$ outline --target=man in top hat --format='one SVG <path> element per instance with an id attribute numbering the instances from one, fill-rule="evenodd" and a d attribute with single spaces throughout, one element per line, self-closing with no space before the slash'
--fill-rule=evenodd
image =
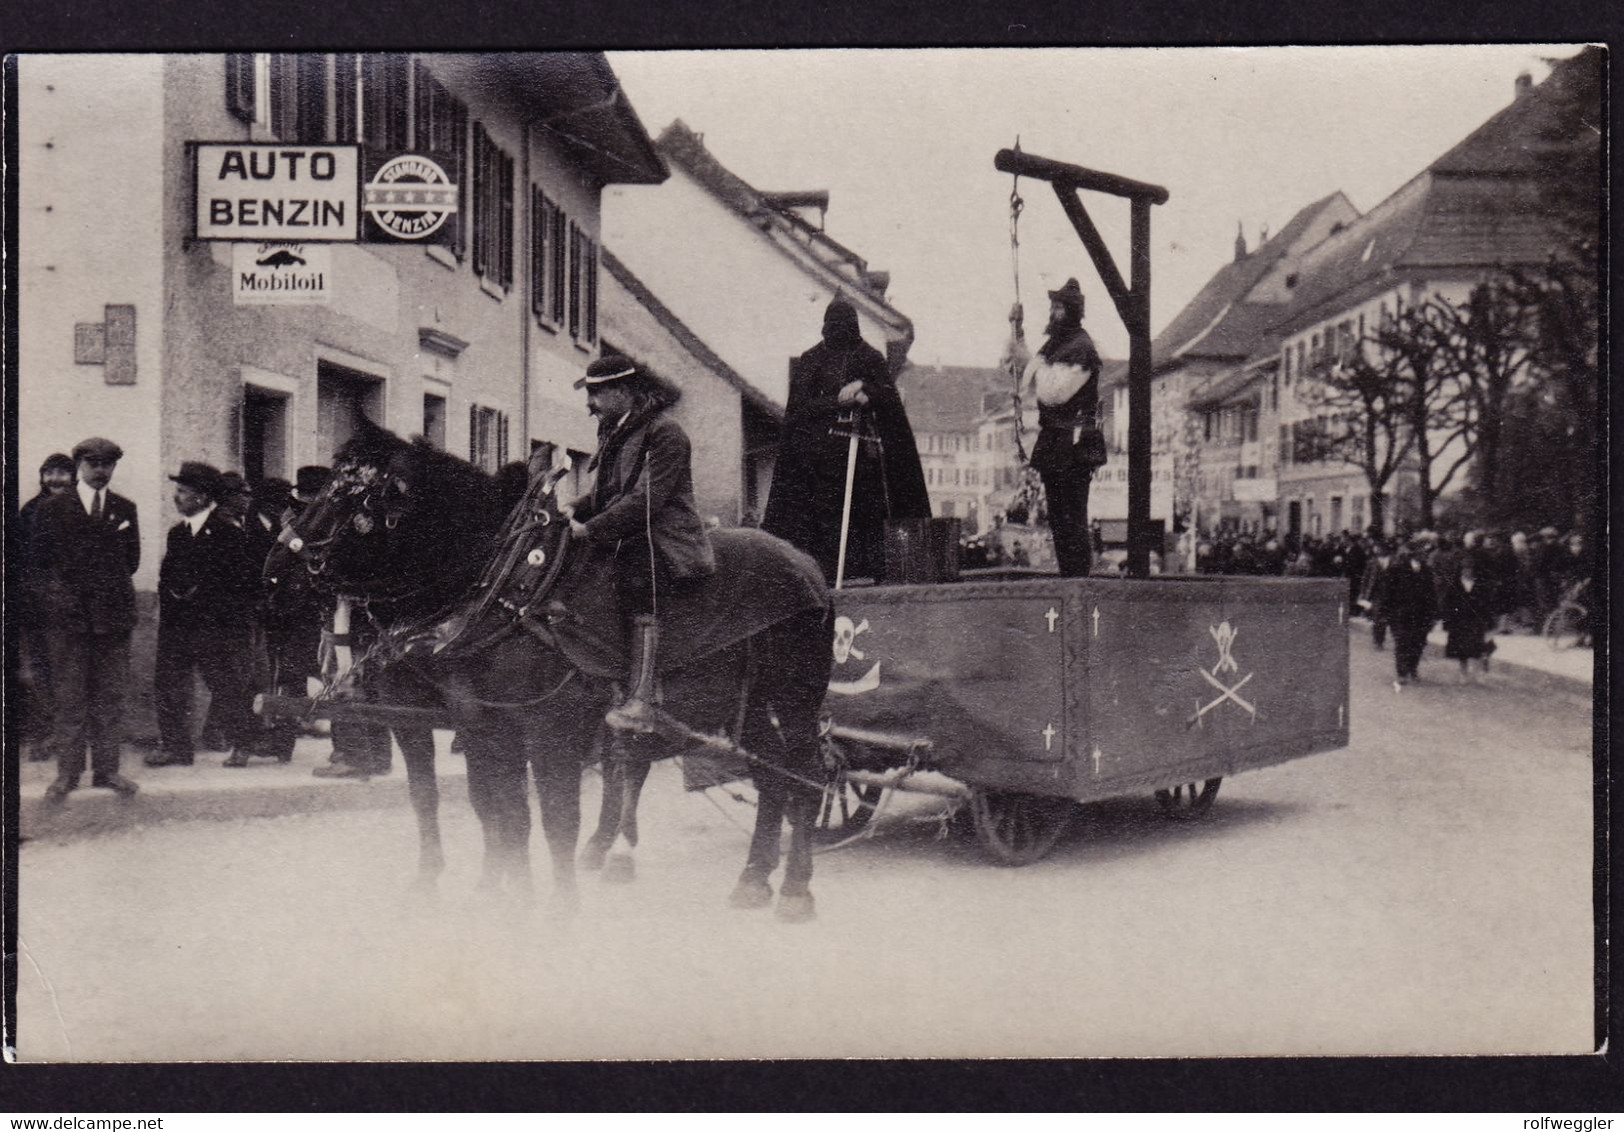
<path id="1" fill-rule="evenodd" d="M 598 418 L 599 448 L 588 468 L 596 473 L 594 488 L 568 508 L 573 535 L 613 555 L 614 577 L 621 610 L 631 627 L 631 695 L 609 713 L 608 723 L 624 731 L 647 732 L 658 646 L 655 607 L 658 598 L 716 571 L 713 550 L 693 497 L 690 442 L 683 429 L 667 411 L 678 395 L 661 385 L 625 357 L 610 354 L 591 363 L 575 387 L 586 389 L 589 412 Z"/>
<path id="2" fill-rule="evenodd" d="M 1087 576 L 1092 564 L 1087 507 L 1092 474 L 1105 462 L 1104 440 L 1097 423 L 1098 379 L 1102 361 L 1089 334 L 1083 329 L 1084 297 L 1075 277 L 1058 290 L 1050 291 L 1051 306 L 1044 344 L 1029 362 L 1022 376 L 1023 399 L 1029 404 L 1034 396 L 1038 407 L 1038 436 L 1029 459 L 1042 481 L 1061 576 Z"/>
<path id="3" fill-rule="evenodd" d="M 847 467 L 852 433 L 862 434 L 853 480 L 845 575 L 877 577 L 883 573 L 883 541 L 885 520 L 930 518 L 931 508 L 911 426 L 883 354 L 862 339 L 857 312 L 850 302 L 837 295 L 824 311 L 822 340 L 793 361 L 780 445 L 762 528 L 813 556 L 831 584 L 838 574 Z"/>
<path id="4" fill-rule="evenodd" d="M 29 538 L 28 561 L 39 580 L 38 607 L 43 621 L 55 703 L 52 742 L 58 774 L 45 797 L 59 803 L 78 785 L 85 766 L 88 743 L 94 786 L 112 789 L 128 798 L 138 787 L 119 773 L 130 636 L 137 619 L 132 577 L 140 562 L 140 541 L 135 503 L 107 489 L 122 453 L 116 442 L 92 437 L 75 446 L 72 456 L 78 479 L 75 489 L 43 499 L 36 511 Z"/>
<path id="5" fill-rule="evenodd" d="M 242 530 L 227 520 L 218 506 L 225 489 L 220 472 L 206 463 L 186 461 L 171 479 L 176 483 L 174 502 L 183 519 L 169 531 L 159 579 L 159 621 L 155 694 L 162 751 L 145 759 L 149 766 L 191 765 L 193 761 L 193 672 L 200 673 L 218 710 L 223 739 L 234 749 L 224 765 L 246 766 L 250 747 L 260 727 L 252 711 L 246 654 L 259 575 L 250 568 Z"/>
<path id="6" fill-rule="evenodd" d="M 292 495 L 292 503 L 296 511 L 301 511 L 310 504 L 331 479 L 331 469 L 323 465 L 304 465 L 297 470 Z"/>

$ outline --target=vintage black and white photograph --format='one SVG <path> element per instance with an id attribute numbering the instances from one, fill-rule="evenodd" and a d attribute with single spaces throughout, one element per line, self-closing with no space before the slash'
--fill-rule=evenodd
<path id="1" fill-rule="evenodd" d="M 10 1058 L 25 1063 L 1578 1055 L 1598 1048 L 1594 678 L 1603 641 L 1600 295 L 1606 47 L 1575 42 L 1359 47 L 37 53 L 14 56 L 14 491 L 7 526 L 7 751 L 20 797 Z"/>

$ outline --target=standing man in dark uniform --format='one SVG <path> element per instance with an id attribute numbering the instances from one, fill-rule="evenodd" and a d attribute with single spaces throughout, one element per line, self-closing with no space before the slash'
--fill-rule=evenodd
<path id="1" fill-rule="evenodd" d="M 1083 329 L 1084 297 L 1075 277 L 1059 290 L 1049 292 L 1052 304 L 1044 343 L 1028 364 L 1022 378 L 1023 400 L 1028 404 L 1035 394 L 1038 411 L 1038 436 L 1029 461 L 1043 483 L 1059 569 L 1065 577 L 1087 576 L 1093 566 L 1087 507 L 1092 474 L 1106 461 L 1104 441 L 1097 422 L 1098 380 L 1102 362 L 1089 334 Z"/>
<path id="2" fill-rule="evenodd" d="M 854 479 L 845 575 L 879 577 L 883 571 L 884 522 L 888 519 L 930 518 L 930 503 L 913 433 L 884 357 L 862 339 L 855 307 L 839 296 L 826 307 L 821 341 L 793 361 L 782 436 L 762 528 L 813 556 L 831 583 L 837 576 L 850 433 L 861 430 L 874 438 L 861 443 Z"/>
<path id="3" fill-rule="evenodd" d="M 610 725 L 625 731 L 648 731 L 658 644 L 655 604 L 659 596 L 716 572 L 714 553 L 693 497 L 690 441 L 679 424 L 666 411 L 675 399 L 626 358 L 610 354 L 591 363 L 576 388 L 586 388 L 589 411 L 599 419 L 599 448 L 590 466 L 596 473 L 594 489 L 568 508 L 573 535 L 613 552 L 614 578 L 622 614 L 631 622 L 630 696 L 607 715 Z"/>
<path id="4" fill-rule="evenodd" d="M 72 450 L 79 480 L 75 490 L 44 499 L 35 514 L 30 535 L 29 562 L 40 578 L 39 606 L 44 622 L 55 704 L 52 743 L 58 763 L 57 777 L 47 790 L 46 800 L 59 803 L 79 784 L 89 744 L 93 786 L 109 788 L 126 797 L 136 794 L 138 786 L 119 773 L 130 635 L 137 620 L 132 576 L 140 563 L 140 541 L 135 503 L 107 489 L 123 450 L 110 440 L 90 437 Z"/>
<path id="5" fill-rule="evenodd" d="M 226 519 L 217 506 L 223 490 L 220 472 L 208 464 L 187 461 L 171 479 L 176 483 L 175 503 L 184 519 L 170 530 L 159 579 L 160 607 L 155 693 L 162 752 L 144 760 L 150 767 L 193 764 L 193 672 L 200 673 L 219 712 L 219 724 L 232 751 L 224 766 L 247 766 L 249 750 L 260 728 L 252 710 L 245 655 L 259 580 L 249 567 L 241 529 Z"/>

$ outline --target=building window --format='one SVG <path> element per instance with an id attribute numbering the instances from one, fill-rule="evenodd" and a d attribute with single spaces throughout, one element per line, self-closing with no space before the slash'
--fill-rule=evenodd
<path id="1" fill-rule="evenodd" d="M 571 338 L 590 344 L 596 340 L 597 246 L 577 225 L 570 223 L 569 228 L 569 269 L 568 324 Z"/>
<path id="2" fill-rule="evenodd" d="M 458 186 L 459 210 L 446 220 L 452 229 L 452 251 L 461 260 L 467 253 L 469 163 L 467 157 L 468 111 L 463 102 L 454 96 L 417 61 L 415 73 L 414 149 L 453 162 L 447 173 Z"/>
<path id="3" fill-rule="evenodd" d="M 946 500 L 940 504 L 942 517 L 947 518 L 955 517 L 956 513 L 956 503 L 952 500 Z"/>
<path id="4" fill-rule="evenodd" d="M 508 416 L 497 409 L 470 404 L 470 462 L 484 471 L 494 474 L 507 462 L 508 430 Z"/>
<path id="5" fill-rule="evenodd" d="M 511 288 L 513 260 L 513 161 L 489 136 L 482 125 L 476 123 L 473 132 L 473 268 L 475 273 L 500 285 L 505 290 Z"/>
<path id="6" fill-rule="evenodd" d="M 409 150 L 410 70 L 408 57 L 400 54 L 367 54 L 361 59 L 362 91 L 363 142 L 367 147 L 380 152 Z"/>
<path id="7" fill-rule="evenodd" d="M 530 262 L 532 311 L 541 323 L 556 325 L 559 320 L 558 311 L 562 298 L 563 260 L 555 253 L 559 250 L 558 229 L 562 216 L 560 208 L 533 185 L 530 193 L 531 253 Z"/>
<path id="8" fill-rule="evenodd" d="M 422 435 L 425 441 L 438 450 L 444 450 L 446 443 L 445 435 L 447 403 L 445 397 L 431 393 L 425 393 L 423 399 L 423 422 Z"/>

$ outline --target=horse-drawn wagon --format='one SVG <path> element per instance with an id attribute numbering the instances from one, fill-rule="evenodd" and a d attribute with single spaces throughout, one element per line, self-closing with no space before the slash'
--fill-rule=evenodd
<path id="1" fill-rule="evenodd" d="M 1345 589 L 1339 582 L 1210 576 L 1070 579 L 1031 577 L 850 589 L 838 594 L 833 674 L 824 707 L 833 766 L 830 807 L 861 823 L 887 787 L 909 787 L 907 769 L 937 770 L 966 787 L 965 797 L 979 842 L 1002 864 L 1024 864 L 1043 856 L 1056 842 L 1075 803 L 1153 791 L 1171 813 L 1203 812 L 1212 802 L 1222 777 L 1347 744 L 1349 727 Z"/>

